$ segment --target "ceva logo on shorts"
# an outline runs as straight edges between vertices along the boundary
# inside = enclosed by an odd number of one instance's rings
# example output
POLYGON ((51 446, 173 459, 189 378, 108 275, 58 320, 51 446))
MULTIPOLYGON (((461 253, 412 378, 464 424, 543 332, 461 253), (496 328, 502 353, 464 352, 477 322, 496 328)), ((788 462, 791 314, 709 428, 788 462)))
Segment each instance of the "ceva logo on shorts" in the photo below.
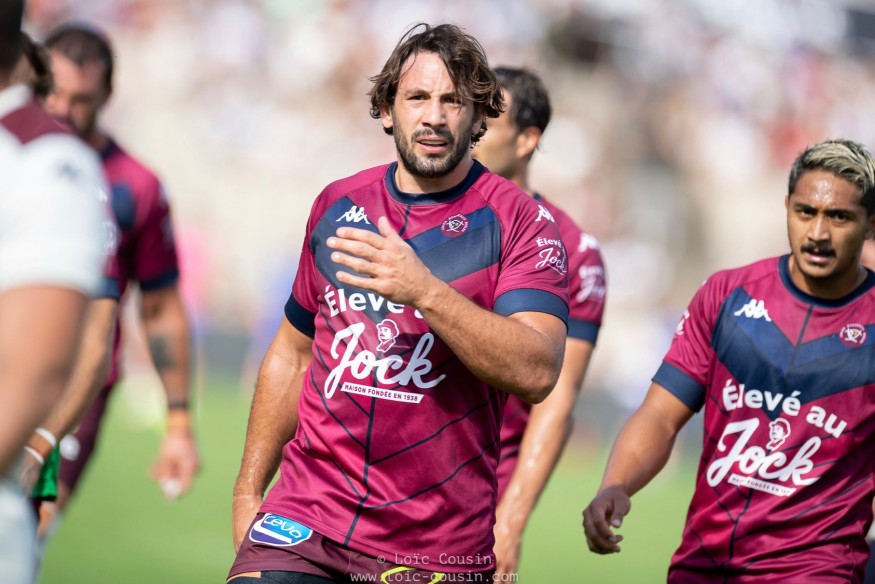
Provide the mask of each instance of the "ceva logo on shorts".
POLYGON ((249 538, 252 542, 281 547, 294 546, 310 538, 313 532, 311 529, 293 520, 274 514, 266 514, 263 518, 253 525, 249 534, 249 538))

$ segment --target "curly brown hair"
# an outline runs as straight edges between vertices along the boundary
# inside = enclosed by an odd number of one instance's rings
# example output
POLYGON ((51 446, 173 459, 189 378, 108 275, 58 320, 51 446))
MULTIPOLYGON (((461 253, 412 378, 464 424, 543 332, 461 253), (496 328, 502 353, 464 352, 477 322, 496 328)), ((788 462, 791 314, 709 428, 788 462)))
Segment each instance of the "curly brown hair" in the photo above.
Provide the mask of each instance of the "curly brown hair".
MULTIPOLYGON (((370 98, 370 115, 375 119, 380 119, 383 113, 390 110, 394 102, 404 65, 409 57, 421 53, 433 53, 439 56, 445 64, 459 96, 463 99, 472 101, 476 112, 488 118, 496 118, 504 111, 505 105, 501 89, 495 74, 489 66, 484 50, 478 41, 457 26, 450 24, 431 26, 425 23, 419 23, 410 27, 402 37, 379 74, 369 79, 374 84, 368 94, 370 98)), ((472 143, 476 143, 486 132, 485 122, 479 133, 472 137, 472 143)), ((392 134, 392 128, 383 128, 387 134, 392 134)))

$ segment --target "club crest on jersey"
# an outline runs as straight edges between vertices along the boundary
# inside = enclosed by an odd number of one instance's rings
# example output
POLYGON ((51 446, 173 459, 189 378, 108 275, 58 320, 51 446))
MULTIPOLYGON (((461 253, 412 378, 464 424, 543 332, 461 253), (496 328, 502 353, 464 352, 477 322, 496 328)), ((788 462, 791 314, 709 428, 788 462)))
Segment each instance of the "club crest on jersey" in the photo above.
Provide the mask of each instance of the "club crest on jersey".
POLYGON ((281 547, 287 547, 296 545, 310 538, 313 530, 296 521, 274 514, 267 514, 253 525, 249 533, 249 538, 252 542, 281 547))
POLYGON ((867 337, 866 329, 862 324, 856 323, 849 323, 844 326, 839 333, 839 337, 842 343, 850 347, 859 346, 863 344, 867 337))
POLYGON ((371 224, 367 216, 366 216, 364 207, 357 207, 356 205, 352 205, 349 210, 348 210, 335 221, 338 222, 343 220, 349 223, 358 223, 362 221, 368 224, 371 224))
POLYGON ((538 215, 535 222, 539 222, 542 218, 554 223, 555 223, 555 220, 551 213, 542 205, 538 205, 539 208, 538 215))
POLYGON ((768 322, 773 322, 765 306, 764 301, 751 298, 751 300, 741 308, 733 313, 736 316, 743 316, 747 318, 758 319, 764 319, 768 322))
POLYGON ((446 219, 441 226, 441 230, 442 234, 448 237, 457 237, 466 232, 469 225, 468 218, 461 214, 456 214, 446 219))
POLYGON ((399 329, 396 323, 392 320, 387 318, 376 324, 378 339, 380 341, 375 351, 384 353, 390 349, 395 343, 395 341, 399 334, 399 329))

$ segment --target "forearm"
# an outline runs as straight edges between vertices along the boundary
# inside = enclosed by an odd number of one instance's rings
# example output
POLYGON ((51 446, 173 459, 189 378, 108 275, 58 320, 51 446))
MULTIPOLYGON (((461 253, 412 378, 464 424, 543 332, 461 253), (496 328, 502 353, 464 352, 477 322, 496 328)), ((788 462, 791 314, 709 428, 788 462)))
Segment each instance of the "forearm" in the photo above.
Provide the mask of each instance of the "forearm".
POLYGON ((673 448, 678 431, 689 419, 693 413, 665 389, 654 384, 651 388, 643 404, 627 422, 618 436, 607 464, 600 490, 610 487, 618 487, 630 497, 651 481, 666 464, 673 448))
POLYGON ((561 374, 555 388, 544 402, 533 406, 521 443, 517 465, 499 504, 497 515, 497 524, 511 532, 522 533, 535 506, 562 454, 567 443, 573 427, 573 410, 591 357, 593 346, 591 342, 573 338, 566 340, 566 351, 561 374))
POLYGON ((427 288, 428 292, 416 306, 430 326, 447 344, 472 373, 492 386, 534 403, 540 402, 548 395, 558 378, 564 352, 565 327, 559 318, 544 314, 522 313, 506 317, 480 307, 441 280, 434 278, 433 285, 427 288), (532 325, 536 318, 540 329, 532 325))
POLYGON ((141 314, 150 354, 157 373, 165 390, 171 422, 182 414, 186 414, 190 398, 191 360, 190 326, 186 312, 177 288, 173 288, 166 290, 144 293, 141 314))
POLYGON ((523 532, 531 514, 556 465, 567 442, 572 427, 571 412, 574 400, 569 400, 562 394, 566 391, 558 385, 544 402, 533 406, 532 413, 521 444, 517 465, 507 486, 498 507, 496 519, 497 526, 519 534, 523 532))
MULTIPOLYGON (((294 436, 298 421, 298 400, 310 356, 302 352, 289 351, 282 343, 275 339, 261 365, 251 407, 242 460, 234 488, 234 496, 262 496, 276 472, 281 460, 282 449, 294 436)), ((291 326, 285 321, 280 329, 289 332, 291 326)))

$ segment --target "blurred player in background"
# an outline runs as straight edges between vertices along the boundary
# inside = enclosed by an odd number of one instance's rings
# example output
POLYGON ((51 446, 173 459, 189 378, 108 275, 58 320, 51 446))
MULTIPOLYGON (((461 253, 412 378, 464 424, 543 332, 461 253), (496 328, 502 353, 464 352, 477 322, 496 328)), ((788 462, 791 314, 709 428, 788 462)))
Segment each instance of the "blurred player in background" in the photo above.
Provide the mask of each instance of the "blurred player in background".
MULTIPOLYGON (((138 282, 141 295, 140 315, 154 365, 167 395, 168 418, 166 435, 152 473, 166 495, 173 498, 188 490, 199 467, 199 461, 189 408, 190 362, 190 328, 178 287, 179 271, 168 202, 156 176, 123 149, 98 126, 98 115, 111 96, 114 65, 112 50, 104 33, 83 25, 63 25, 46 36, 45 44, 50 52, 55 89, 45 102, 49 113, 68 122, 100 156, 110 185, 110 201, 121 233, 118 251, 119 280, 122 294, 130 280, 138 282)), ((95 447, 100 424, 110 392, 119 379, 119 350, 120 334, 117 327, 111 370, 107 384, 85 415, 77 432, 61 440, 62 459, 57 507, 63 510, 95 447)))
POLYGON ((544 212, 556 220, 567 249, 570 301, 569 327, 562 372, 551 394, 543 403, 532 405, 514 396, 509 397, 505 408, 501 433, 501 456, 498 469, 499 502, 495 527, 497 571, 500 575, 517 572, 523 532, 534 507, 567 442, 573 426, 572 414, 576 398, 583 381, 602 321, 605 302, 605 271, 597 240, 580 229, 565 213, 545 199, 528 183, 529 165, 551 118, 551 106, 548 94, 540 78, 530 70, 498 66, 495 70, 508 109, 489 123, 489 132, 475 147, 473 155, 491 171, 511 180, 536 200, 544 212))
MULTIPOLYGON (((30 494, 36 513, 45 512, 44 505, 57 499, 57 480, 60 464, 60 454, 57 438, 73 430, 83 414, 105 384, 109 373, 119 298, 118 265, 115 257, 118 240, 118 229, 109 209, 106 189, 93 192, 106 208, 107 217, 104 222, 105 252, 104 278, 98 291, 91 297, 86 311, 78 353, 71 374, 59 400, 54 403, 48 416, 34 432, 26 446, 19 474, 19 480, 25 492, 30 494)), ((32 40, 26 33, 22 33, 22 56, 13 76, 18 81, 30 87, 36 100, 42 103, 53 88, 49 53, 44 46, 32 40)), ((35 563, 38 568, 42 547, 41 532, 35 550, 37 557, 35 563)))
POLYGON ((231 582, 348 582, 351 575, 378 581, 492 581, 496 474, 502 413, 508 392, 535 403, 547 397, 561 370, 568 312, 565 250, 555 221, 540 214, 537 203, 511 183, 489 172, 471 157, 471 146, 484 134, 486 118, 495 118, 503 108, 501 90, 478 42, 455 26, 418 24, 407 31, 378 76, 372 77, 371 114, 394 139, 398 160, 328 185, 314 203, 286 315, 261 366, 250 415, 243 460, 234 491, 233 528, 237 558, 230 572, 231 582), (263 501, 264 493, 279 467, 280 477, 263 501))
POLYGON ((0 564, 3 582, 32 584, 33 576, 32 550, 35 522, 15 477, 15 467, 28 438, 59 397, 73 365, 88 296, 99 286, 105 238, 103 222, 107 217, 95 194, 107 188, 97 159, 91 151, 52 120, 33 99, 29 86, 12 81, 22 50, 20 31, 23 9, 22 0, 6 0, 0 4, 0 189, 0 404, 0 474, 0 564))
POLYGON ((863 145, 847 140, 831 140, 814 145, 800 154, 791 167, 786 205, 790 254, 714 274, 699 289, 679 324, 671 346, 643 402, 623 428, 613 448, 598 495, 584 511, 584 529, 590 549, 601 554, 618 552, 622 537, 614 533, 630 510, 630 497, 648 483, 666 463, 678 432, 696 411, 704 407, 703 453, 680 547, 672 558, 667 580, 673 584, 706 582, 861 583, 869 550, 864 536, 872 521, 875 426, 875 275, 860 264, 864 241, 875 233, 875 161, 863 145))

